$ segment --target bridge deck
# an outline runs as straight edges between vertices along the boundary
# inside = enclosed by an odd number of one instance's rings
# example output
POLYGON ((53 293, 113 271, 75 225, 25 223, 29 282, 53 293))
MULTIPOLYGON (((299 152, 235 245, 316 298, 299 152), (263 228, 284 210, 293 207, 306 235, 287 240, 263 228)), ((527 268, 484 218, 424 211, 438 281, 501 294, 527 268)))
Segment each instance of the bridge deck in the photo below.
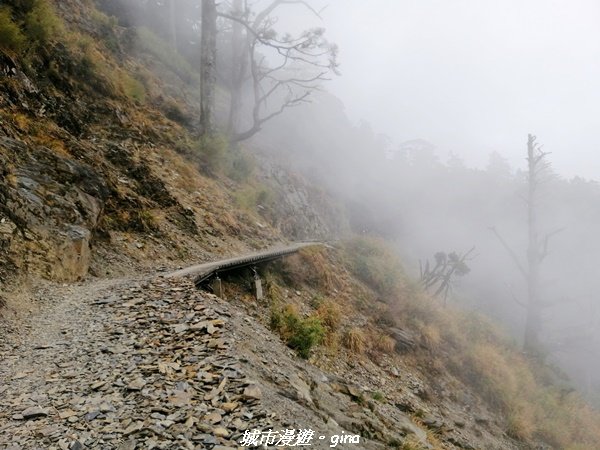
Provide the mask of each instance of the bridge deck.
POLYGON ((201 283, 215 274, 219 272, 224 272, 275 260, 291 254, 295 253, 304 248, 324 244, 316 242, 303 242, 277 247, 263 251, 217 261, 209 262, 196 265, 170 273, 167 277, 173 277, 196 276, 196 284, 201 283))

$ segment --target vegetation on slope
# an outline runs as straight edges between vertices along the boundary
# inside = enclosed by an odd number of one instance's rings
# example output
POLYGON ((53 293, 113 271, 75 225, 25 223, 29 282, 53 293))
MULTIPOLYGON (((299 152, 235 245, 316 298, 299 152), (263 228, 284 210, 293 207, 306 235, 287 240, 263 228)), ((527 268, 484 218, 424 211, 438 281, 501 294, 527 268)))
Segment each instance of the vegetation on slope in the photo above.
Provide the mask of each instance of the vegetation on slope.
MULTIPOLYGON (((528 358, 504 332, 482 315, 443 304, 425 292, 419 284, 406 275, 389 241, 362 235, 342 241, 334 248, 310 248, 283 261, 266 274, 267 286, 267 302, 259 314, 269 318, 268 323, 298 355, 326 368, 344 358, 369 360, 377 364, 384 358, 400 358, 410 365, 434 386, 446 379, 455 391, 450 394, 457 402, 462 389, 472 389, 483 403, 501 418, 504 431, 516 441, 528 443, 532 448, 541 443, 562 449, 592 449, 600 439, 600 414, 588 405, 568 383, 563 373, 537 359, 528 358), (403 330, 416 345, 410 348, 399 347, 392 330, 403 330)), ((249 304, 253 302, 252 294, 228 284, 227 298, 243 296, 249 304)), ((412 412, 414 420, 420 424, 422 411, 418 410, 412 412)), ((386 391, 372 394, 385 402, 386 391)), ((433 405, 440 400, 429 394, 425 394, 433 405)))
MULTIPOLYGON (((376 360, 381 353, 393 353, 394 347, 389 335, 390 325, 404 329, 414 334, 419 345, 419 350, 404 355, 413 359, 418 368, 430 367, 424 374, 432 379, 445 377, 450 374, 473 388, 492 409, 500 412, 505 419, 505 430, 511 437, 528 442, 543 442, 555 448, 568 449, 594 448, 600 440, 600 414, 591 408, 565 381, 565 377, 558 370, 535 359, 527 358, 501 330, 483 316, 450 306, 445 307, 436 299, 425 293, 418 284, 407 277, 398 258, 390 249, 390 243, 379 239, 361 236, 344 241, 337 250, 307 251, 295 261, 284 263, 280 273, 294 286, 313 286, 327 296, 328 308, 336 311, 335 327, 326 329, 329 336, 324 342, 335 349, 344 346, 356 354, 376 360), (368 323, 359 328, 352 326, 353 317, 358 314, 368 316, 368 323), (331 334, 340 329, 346 329, 332 340, 331 334), (339 314, 344 311, 342 321, 339 314), (338 272, 344 266, 346 271, 338 272)), ((308 314, 318 317, 321 303, 317 302, 308 314)))

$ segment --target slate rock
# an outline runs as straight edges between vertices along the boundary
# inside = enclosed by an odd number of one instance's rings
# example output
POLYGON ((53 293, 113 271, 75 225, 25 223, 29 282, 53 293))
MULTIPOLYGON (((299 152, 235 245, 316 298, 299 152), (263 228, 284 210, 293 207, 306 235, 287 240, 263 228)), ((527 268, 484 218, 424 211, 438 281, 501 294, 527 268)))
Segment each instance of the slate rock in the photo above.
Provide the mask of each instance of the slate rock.
POLYGON ((255 385, 250 385, 245 388, 243 392, 243 397, 247 399, 261 399, 262 397, 262 393, 259 387, 255 385))
POLYGON ((21 412, 21 414, 25 420, 29 420, 47 416, 49 414, 45 410, 37 406, 33 407, 30 407, 21 412))

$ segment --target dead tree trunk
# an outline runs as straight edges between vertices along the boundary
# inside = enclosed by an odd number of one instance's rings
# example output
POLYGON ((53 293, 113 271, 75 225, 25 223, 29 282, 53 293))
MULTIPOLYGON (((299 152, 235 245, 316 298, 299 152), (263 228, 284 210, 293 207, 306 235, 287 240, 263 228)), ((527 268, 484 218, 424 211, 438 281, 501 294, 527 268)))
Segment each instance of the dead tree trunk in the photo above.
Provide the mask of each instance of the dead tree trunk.
POLYGON ((240 21, 232 21, 232 46, 231 51, 232 55, 231 68, 232 66, 230 97, 230 103, 227 130, 230 135, 234 135, 237 132, 242 104, 242 94, 244 82, 246 78, 248 69, 248 53, 249 44, 244 36, 244 28, 241 21, 245 14, 243 0, 234 0, 232 15, 240 18, 240 21))
POLYGON ((524 343, 524 349, 529 352, 534 352, 539 349, 539 337, 541 330, 542 316, 542 308, 540 294, 540 266, 545 255, 539 236, 537 210, 537 192, 539 185, 539 176, 545 165, 544 159, 546 154, 541 151, 535 137, 530 134, 527 142, 528 156, 528 195, 527 199, 528 217, 528 247, 527 251, 528 267, 528 294, 524 343))
POLYGON ((523 305, 526 310, 526 318, 523 347, 526 352, 533 355, 539 354, 540 348, 540 336, 542 328, 542 315, 545 308, 551 304, 542 300, 540 293, 540 275, 542 263, 546 256, 549 239, 555 234, 563 230, 561 229, 547 234, 541 239, 538 222, 538 209, 539 203, 538 192, 542 176, 549 165, 546 159, 547 153, 542 151, 540 146, 536 141, 536 137, 530 134, 527 144, 528 178, 527 208, 528 220, 528 233, 527 266, 522 265, 518 256, 495 228, 491 229, 512 258, 527 283, 527 300, 523 305))
POLYGON ((200 132, 202 135, 209 134, 213 131, 213 116, 215 100, 216 72, 216 53, 217 13, 215 0, 202 0, 201 46, 201 55, 200 62, 201 66, 200 123, 200 132))

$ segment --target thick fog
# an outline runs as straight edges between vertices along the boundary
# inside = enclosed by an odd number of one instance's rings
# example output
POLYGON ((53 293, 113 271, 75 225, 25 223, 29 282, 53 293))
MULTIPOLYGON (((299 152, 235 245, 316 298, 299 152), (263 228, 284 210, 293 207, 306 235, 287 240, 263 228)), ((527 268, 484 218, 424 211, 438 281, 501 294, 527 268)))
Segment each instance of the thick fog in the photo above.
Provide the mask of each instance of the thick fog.
POLYGON ((443 159, 453 152, 463 157, 469 165, 484 167, 490 152, 497 151, 504 155, 516 166, 521 165, 523 136, 531 132, 540 136, 553 154, 553 162, 558 173, 600 179, 600 137, 597 131, 600 120, 600 27, 600 3, 594 0, 552 1, 546 0, 508 1, 480 0, 371 0, 320 0, 312 3, 323 8, 320 22, 299 7, 290 5, 290 17, 282 17, 281 25, 288 27, 288 20, 299 26, 309 23, 326 27, 329 38, 340 46, 342 76, 334 79, 326 88, 342 99, 352 120, 366 119, 377 130, 400 142, 416 138, 426 139, 434 143, 443 159))
POLYGON ((597 257, 600 253, 600 186, 592 180, 600 178, 600 58, 600 4, 592 1, 559 2, 537 1, 373 1, 313 2, 321 17, 290 4, 290 17, 283 17, 277 25, 285 30, 308 24, 327 27, 328 37, 340 46, 341 75, 324 84, 324 91, 313 94, 312 103, 289 112, 273 121, 255 141, 291 158, 298 169, 328 184, 331 190, 345 199, 355 231, 380 234, 392 239, 405 260, 407 271, 417 276, 419 260, 431 259, 436 251, 467 251, 474 245, 476 257, 468 263, 472 272, 458 280, 451 299, 500 320, 520 343, 523 334, 528 285, 507 250, 490 228, 494 226, 523 264, 527 264, 527 133, 536 134, 552 166, 544 172, 537 202, 541 239, 548 234, 548 255, 542 263, 540 294, 549 305, 543 312, 541 336, 550 361, 558 362, 590 396, 596 396, 600 385, 600 307, 597 257))

